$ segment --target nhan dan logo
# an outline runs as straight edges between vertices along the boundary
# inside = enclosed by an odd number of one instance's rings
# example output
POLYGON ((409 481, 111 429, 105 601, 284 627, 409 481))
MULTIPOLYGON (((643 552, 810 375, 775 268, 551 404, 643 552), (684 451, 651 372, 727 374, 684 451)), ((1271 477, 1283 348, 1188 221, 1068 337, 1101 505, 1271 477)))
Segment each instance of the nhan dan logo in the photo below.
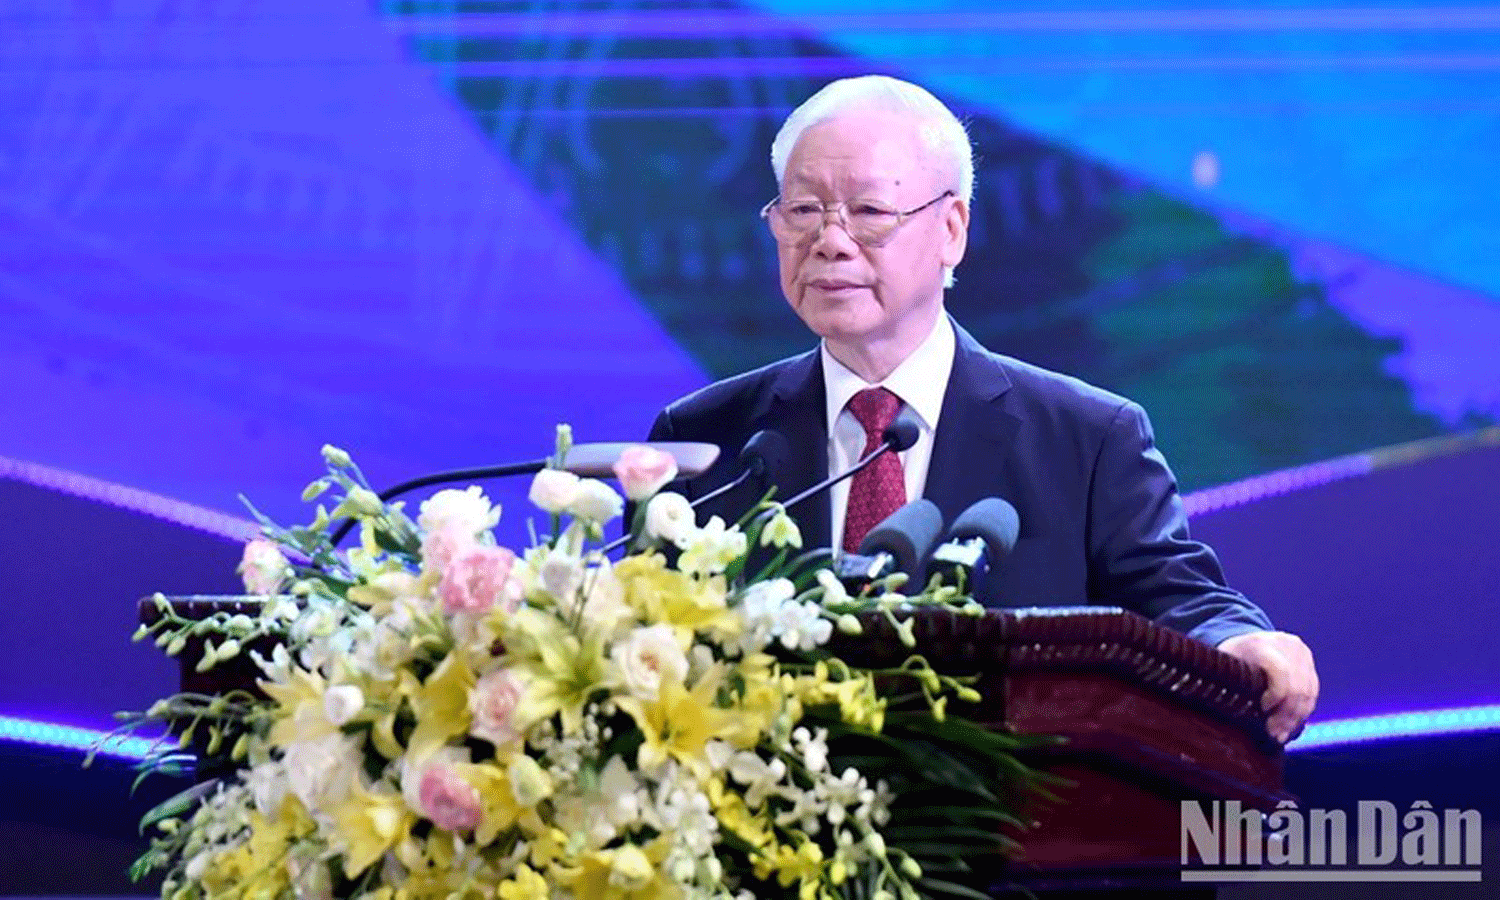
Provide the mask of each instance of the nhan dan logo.
POLYGON ((1182 881, 1192 882, 1481 882, 1482 816, 1477 809, 1435 809, 1427 801, 1416 801, 1404 809, 1387 800, 1359 801, 1355 809, 1303 809, 1286 800, 1269 813, 1231 801, 1182 801, 1180 829, 1182 881))

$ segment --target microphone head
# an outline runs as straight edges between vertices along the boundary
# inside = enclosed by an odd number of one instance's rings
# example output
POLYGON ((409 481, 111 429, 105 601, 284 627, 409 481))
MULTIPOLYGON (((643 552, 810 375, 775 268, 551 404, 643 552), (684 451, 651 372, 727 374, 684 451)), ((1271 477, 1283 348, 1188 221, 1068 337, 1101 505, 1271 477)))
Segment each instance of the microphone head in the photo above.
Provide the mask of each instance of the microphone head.
POLYGON ((922 498, 904 505, 870 530, 859 546, 860 555, 873 556, 880 553, 887 553, 895 559, 899 570, 908 574, 914 582, 920 580, 922 564, 937 542, 943 528, 942 514, 932 501, 922 498))
POLYGON ((948 541, 965 540, 978 537, 986 544, 989 564, 993 565, 1006 557, 1015 546, 1019 529, 1019 516, 1014 506, 1005 500, 997 497, 989 497, 974 503, 956 518, 948 533, 948 541))
POLYGON ((921 432, 921 418, 910 406, 903 406, 901 410, 882 434, 882 440, 895 452, 903 452, 915 444, 921 432))
POLYGON ((784 471, 791 452, 789 442, 780 432, 767 429, 758 431, 749 438, 741 450, 739 457, 740 463, 754 475, 767 480, 774 478, 775 474, 784 471))

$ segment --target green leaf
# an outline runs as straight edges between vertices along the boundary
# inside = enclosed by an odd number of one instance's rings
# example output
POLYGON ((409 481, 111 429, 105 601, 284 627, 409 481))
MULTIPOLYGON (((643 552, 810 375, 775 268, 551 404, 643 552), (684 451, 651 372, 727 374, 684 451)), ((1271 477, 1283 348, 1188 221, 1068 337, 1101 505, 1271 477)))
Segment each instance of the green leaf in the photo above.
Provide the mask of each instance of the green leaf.
POLYGON ((220 782, 216 779, 195 785, 169 798, 146 812, 142 817, 139 827, 140 833, 144 833, 147 828, 159 821, 180 815, 190 809, 197 802, 216 788, 220 782))
POLYGON ((970 873, 974 870, 962 857, 948 857, 942 858, 927 856, 918 858, 916 854, 909 854, 916 858, 924 872, 966 873, 970 873))
POLYGON ((922 878, 917 883, 923 890, 929 893, 939 893, 966 898, 966 900, 991 900, 990 895, 969 886, 954 882, 944 880, 928 878, 922 878))
POLYGON ((132 883, 139 882, 148 876, 157 866, 158 853, 149 850, 133 862, 128 871, 132 883))
POLYGON ((939 824, 928 826, 914 825, 882 828, 881 833, 888 843, 900 846, 904 849, 926 840, 949 841, 972 840, 977 842, 996 841, 1000 839, 1000 835, 994 830, 939 824))
MULTIPOLYGON (((888 846, 896 847, 916 857, 954 858, 956 849, 954 842, 944 842, 940 841, 931 843, 919 842, 898 842, 887 836, 888 846)), ((988 839, 998 845, 999 841, 999 835, 990 835, 988 839)))

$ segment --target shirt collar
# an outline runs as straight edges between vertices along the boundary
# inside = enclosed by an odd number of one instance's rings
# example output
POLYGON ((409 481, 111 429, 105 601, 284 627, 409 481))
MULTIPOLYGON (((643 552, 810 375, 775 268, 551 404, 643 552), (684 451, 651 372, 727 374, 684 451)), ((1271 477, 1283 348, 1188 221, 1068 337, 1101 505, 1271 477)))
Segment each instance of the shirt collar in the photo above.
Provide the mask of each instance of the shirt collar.
POLYGON ((955 354, 955 336, 951 322, 946 314, 939 314, 928 336, 885 380, 876 384, 869 384, 833 357, 827 348, 826 341, 821 344, 820 351, 825 383, 826 411, 828 430, 832 435, 835 421, 854 394, 866 388, 882 386, 892 391, 918 415, 929 432, 934 430, 940 413, 955 354))

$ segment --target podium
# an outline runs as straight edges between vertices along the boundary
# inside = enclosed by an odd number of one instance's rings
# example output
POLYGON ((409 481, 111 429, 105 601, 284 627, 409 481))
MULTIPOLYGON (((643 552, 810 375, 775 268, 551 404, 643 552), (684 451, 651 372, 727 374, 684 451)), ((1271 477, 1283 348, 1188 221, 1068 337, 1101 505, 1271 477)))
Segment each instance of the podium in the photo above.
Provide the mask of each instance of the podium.
POLYGON ((979 618, 937 610, 918 612, 913 626, 916 648, 903 648, 890 622, 872 617, 858 639, 837 634, 829 649, 853 665, 896 666, 911 652, 921 652, 944 674, 977 674, 982 701, 970 707, 949 707, 983 724, 1017 734, 1058 736, 1062 744, 1018 754, 1026 763, 1067 781, 1051 790, 1058 802, 1032 802, 1030 829, 1013 834, 1025 856, 1011 863, 1003 880, 1037 890, 1148 889, 1181 888, 1180 803, 1189 800, 1238 800, 1247 808, 1270 809, 1290 796, 1283 788, 1283 749, 1267 735, 1259 703, 1266 686, 1264 673, 1238 659, 1117 607, 1063 607, 989 611, 979 618))
MULTIPOLYGON (((1180 803, 1186 800, 1239 800, 1244 806, 1269 810, 1284 798, 1282 749, 1266 735, 1259 699, 1265 688, 1264 674, 1241 661, 1117 607, 1065 607, 989 611, 976 617, 939 609, 917 609, 912 612, 915 647, 904 647, 890 622, 878 615, 866 616, 861 636, 835 635, 827 648, 854 666, 893 667, 919 652, 942 674, 977 675, 981 702, 949 708, 983 724, 1019 734, 1061 737, 1063 742, 1019 754, 1026 763, 1066 781, 1051 789, 1056 801, 1034 800, 1027 811, 1031 827, 1013 834, 1025 854, 996 874, 996 882, 1043 891, 1180 887, 1180 803)), ((234 689, 255 690, 256 667, 245 654, 201 673, 194 670, 202 647, 189 643, 180 656, 183 690, 214 694, 234 689)), ((192 620, 223 612, 256 612, 258 600, 228 597, 183 597, 170 601, 176 614, 192 620)), ((152 601, 141 601, 141 620, 151 624, 161 614, 152 601)))

